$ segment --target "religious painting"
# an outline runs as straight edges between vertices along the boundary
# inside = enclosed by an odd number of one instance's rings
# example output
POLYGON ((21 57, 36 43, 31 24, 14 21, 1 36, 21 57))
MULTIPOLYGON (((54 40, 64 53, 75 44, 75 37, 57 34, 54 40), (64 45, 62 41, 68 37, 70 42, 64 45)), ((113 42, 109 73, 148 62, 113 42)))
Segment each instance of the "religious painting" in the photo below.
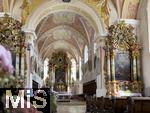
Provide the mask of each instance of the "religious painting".
POLYGON ((128 80, 126 81, 130 80, 131 67, 130 66, 131 62, 130 64, 130 58, 129 53, 126 53, 120 52, 116 54, 115 61, 115 79, 118 80, 128 80))
POLYGON ((66 72, 65 69, 61 68, 57 68, 55 71, 55 81, 54 90, 59 92, 63 91, 67 91, 66 79, 65 74, 66 76, 66 72))
POLYGON ((131 93, 127 96, 130 96, 135 93, 137 93, 141 94, 142 90, 142 83, 141 79, 138 79, 141 77, 140 66, 140 56, 142 47, 140 43, 138 43, 136 36, 134 33, 134 27, 131 25, 126 24, 124 21, 121 21, 116 24, 110 26, 109 29, 109 35, 106 41, 105 55, 106 65, 106 81, 107 95, 119 96, 123 96, 127 95, 121 92, 128 91, 131 93))
POLYGON ((57 68, 55 72, 55 83, 65 83, 65 70, 62 68, 57 68))

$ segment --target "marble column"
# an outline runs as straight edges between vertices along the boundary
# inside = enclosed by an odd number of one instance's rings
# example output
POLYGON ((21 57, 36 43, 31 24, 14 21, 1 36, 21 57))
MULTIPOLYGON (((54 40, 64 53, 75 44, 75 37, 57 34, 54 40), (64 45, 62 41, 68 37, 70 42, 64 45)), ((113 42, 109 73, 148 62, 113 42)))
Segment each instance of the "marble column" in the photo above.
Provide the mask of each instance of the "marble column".
MULTIPOLYGON (((99 70, 99 74, 97 76, 96 81, 97 85, 96 94, 97 97, 106 96, 106 90, 105 81, 104 68, 105 54, 104 45, 105 47, 105 38, 107 37, 103 36, 98 36, 96 41, 97 45, 97 46, 96 50, 99 58, 99 68, 98 66, 99 70)), ((110 61, 109 63, 109 68, 110 66, 110 61)))
POLYGON ((70 71, 71 67, 69 65, 68 68, 68 72, 67 70, 68 78, 68 82, 67 86, 68 84, 67 89, 68 94, 71 90, 71 75, 70 71))
MULTIPOLYGON (((25 54, 25 61, 27 61, 23 63, 27 66, 24 67, 25 68, 25 72, 24 72, 26 75, 26 81, 27 79, 26 83, 26 87, 28 88, 32 88, 32 81, 31 66, 31 57, 33 54, 34 49, 33 51, 34 44, 33 40, 37 38, 34 31, 28 30, 23 29, 23 31, 24 31, 26 36, 26 40, 25 40, 27 48, 26 47, 25 54)), ((22 61, 23 60, 22 62, 24 61, 22 57, 22 61)), ((21 68, 23 69, 23 67, 21 68)), ((23 73, 22 71, 21 73, 23 73)))
POLYGON ((133 52, 132 57, 132 70, 133 68, 132 72, 133 76, 132 80, 135 81, 137 81, 137 73, 136 60, 136 55, 135 57, 133 52))
POLYGON ((106 60, 107 64, 107 71, 106 69, 107 72, 107 76, 109 81, 111 81, 111 75, 110 68, 111 70, 110 59, 110 52, 107 48, 106 52, 107 62, 106 60))
POLYGON ((82 64, 81 57, 79 59, 79 79, 81 82, 82 78, 82 69, 81 68, 82 64))
POLYGON ((16 50, 16 62, 15 75, 18 76, 19 76, 19 57, 20 51, 18 47, 16 50))
POLYGON ((137 80, 140 81, 141 81, 141 65, 140 60, 140 56, 141 55, 137 56, 137 76, 138 76, 137 80))
POLYGON ((25 76, 25 54, 24 47, 22 51, 21 64, 21 76, 25 76))
POLYGON ((32 88, 31 80, 30 69, 30 57, 31 53, 30 52, 31 48, 31 44, 29 43, 27 43, 26 55, 26 59, 27 65, 26 63, 27 67, 27 71, 26 69, 27 73, 27 76, 26 74, 27 79, 26 88, 32 88))
POLYGON ((111 58, 111 80, 114 81, 115 81, 115 55, 113 50, 112 49, 111 58))
POLYGON ((52 78, 52 82, 51 80, 52 84, 51 89, 54 90, 55 78, 55 67, 53 65, 52 70, 52 75, 51 73, 52 78))

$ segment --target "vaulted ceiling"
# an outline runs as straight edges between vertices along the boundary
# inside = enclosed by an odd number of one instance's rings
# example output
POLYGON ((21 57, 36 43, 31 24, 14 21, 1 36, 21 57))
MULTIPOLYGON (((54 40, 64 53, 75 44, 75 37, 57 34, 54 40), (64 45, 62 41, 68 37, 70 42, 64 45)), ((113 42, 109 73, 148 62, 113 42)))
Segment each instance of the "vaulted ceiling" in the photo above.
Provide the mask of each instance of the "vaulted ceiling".
POLYGON ((53 52, 60 51, 68 52, 67 53, 69 57, 70 55, 70 58, 74 58, 74 59, 78 60, 79 56, 81 56, 85 45, 89 45, 90 42, 94 36, 94 31, 90 24, 88 23, 86 19, 85 19, 79 15, 72 12, 62 11, 60 12, 54 13, 49 15, 42 20, 39 24, 36 29, 36 33, 38 38, 36 42, 37 43, 39 52, 43 59, 48 58, 50 58, 53 52))
MULTIPOLYGON (((114 23, 115 22, 117 18, 122 18, 135 19, 137 14, 138 8, 139 5, 141 0, 73 0, 69 3, 65 3, 61 0, 0 0, 0 11, 8 12, 9 13, 17 19, 21 21, 26 26, 31 26, 28 28, 34 31, 36 29, 36 34, 38 38, 36 42, 40 55, 43 59, 51 57, 51 53, 59 50, 67 52, 67 53, 70 57, 71 58, 75 58, 77 61, 79 56, 83 53, 83 49, 85 45, 90 45, 90 43, 94 37, 96 30, 95 32, 92 26, 96 26, 100 30, 97 30, 97 34, 98 33, 102 31, 110 25, 114 23), (41 11, 45 11, 45 13, 49 14, 51 14, 46 17, 39 23, 37 27, 33 27, 34 29, 30 28, 35 25, 28 25, 29 20, 33 21, 33 24, 37 23, 31 19, 30 16, 34 15, 35 16, 34 14, 38 15, 36 12, 37 10, 41 17, 43 13, 39 13, 41 11), (99 21, 101 21, 102 25, 96 23, 96 24, 92 21, 90 23, 85 18, 81 16, 76 13, 66 11, 67 9, 68 11, 71 6, 73 10, 79 12, 80 14, 84 13, 86 17, 90 17, 89 20, 99 21), (63 8, 63 10, 53 13, 49 13, 52 9, 56 11, 56 8, 61 9, 63 7, 59 7, 59 5, 64 7, 63 8), (92 20, 91 17, 87 15, 89 14, 93 14, 92 11, 98 16, 96 17, 92 16, 92 20), (68 4, 69 7, 67 7, 67 4, 68 4), (100 29, 102 26, 103 29, 100 29), (51 9, 48 8, 51 7, 51 9), (77 6, 79 5, 80 7, 77 6), (45 6, 47 7, 42 7, 45 6), (48 9, 50 10, 45 10, 48 9)), ((27 28, 29 27, 24 27, 27 28)))

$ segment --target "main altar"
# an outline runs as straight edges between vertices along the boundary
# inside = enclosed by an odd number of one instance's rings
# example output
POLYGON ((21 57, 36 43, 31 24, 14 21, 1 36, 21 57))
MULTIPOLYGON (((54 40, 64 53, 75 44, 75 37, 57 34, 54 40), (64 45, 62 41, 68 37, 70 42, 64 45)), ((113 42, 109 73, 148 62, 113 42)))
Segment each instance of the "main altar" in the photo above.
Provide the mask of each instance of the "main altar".
POLYGON ((61 92, 68 92, 69 90, 71 78, 70 73, 71 72, 70 68, 71 70, 70 65, 71 65, 69 61, 66 53, 64 52, 60 52, 62 51, 55 53, 53 53, 50 61, 49 62, 49 81, 51 85, 51 88, 55 91, 60 93, 61 92))

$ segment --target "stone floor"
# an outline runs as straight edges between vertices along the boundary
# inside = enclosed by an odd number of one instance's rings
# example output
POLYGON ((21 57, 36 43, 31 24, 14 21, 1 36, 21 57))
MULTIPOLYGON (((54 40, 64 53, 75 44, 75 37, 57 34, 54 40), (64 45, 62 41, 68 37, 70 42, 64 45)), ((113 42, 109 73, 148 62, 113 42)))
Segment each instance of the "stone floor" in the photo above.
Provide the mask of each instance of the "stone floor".
POLYGON ((73 101, 69 102, 60 102, 62 103, 59 102, 57 106, 57 113, 85 113, 86 107, 85 102, 73 101))

